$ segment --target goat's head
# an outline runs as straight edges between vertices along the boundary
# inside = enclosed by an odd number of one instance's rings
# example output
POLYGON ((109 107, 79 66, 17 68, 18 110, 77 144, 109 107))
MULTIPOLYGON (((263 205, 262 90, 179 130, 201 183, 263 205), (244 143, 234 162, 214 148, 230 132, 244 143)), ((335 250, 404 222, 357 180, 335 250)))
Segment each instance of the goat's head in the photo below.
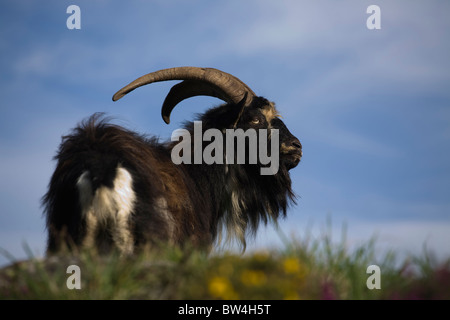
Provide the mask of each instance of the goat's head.
POLYGON ((244 83, 232 75, 216 69, 210 68, 186 67, 178 67, 165 69, 147 74, 135 80, 118 91, 113 97, 114 102, 131 91, 141 86, 155 82, 174 80, 184 80, 172 87, 163 104, 161 112, 163 120, 168 124, 170 123, 170 115, 175 106, 180 102, 188 98, 201 95, 216 97, 226 102, 226 104, 208 111, 201 119, 208 128, 214 127, 220 130, 240 128, 244 130, 251 129, 279 129, 280 164, 289 170, 297 166, 302 156, 302 146, 299 140, 291 134, 281 119, 273 103, 264 98, 256 96, 254 92, 244 83), (215 123, 206 123, 212 119, 215 123))

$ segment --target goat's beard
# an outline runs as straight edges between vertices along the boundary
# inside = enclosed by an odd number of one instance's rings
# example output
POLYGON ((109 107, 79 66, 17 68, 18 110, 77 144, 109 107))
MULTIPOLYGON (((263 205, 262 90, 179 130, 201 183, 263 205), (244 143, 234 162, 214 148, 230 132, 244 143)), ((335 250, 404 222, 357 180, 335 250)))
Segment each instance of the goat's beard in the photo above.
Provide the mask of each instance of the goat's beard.
MULTIPOLYGON (((295 204, 296 196, 292 190, 289 170, 285 165, 281 165, 276 175, 260 175, 260 165, 226 165, 226 187, 223 199, 221 216, 222 228, 226 230, 227 234, 226 240, 229 241, 235 238, 240 242, 243 250, 245 250, 247 236, 254 236, 261 222, 265 224, 269 222, 277 223, 278 219, 286 216, 287 209, 291 203, 295 204)), ((219 236, 219 241, 223 238, 219 236)))

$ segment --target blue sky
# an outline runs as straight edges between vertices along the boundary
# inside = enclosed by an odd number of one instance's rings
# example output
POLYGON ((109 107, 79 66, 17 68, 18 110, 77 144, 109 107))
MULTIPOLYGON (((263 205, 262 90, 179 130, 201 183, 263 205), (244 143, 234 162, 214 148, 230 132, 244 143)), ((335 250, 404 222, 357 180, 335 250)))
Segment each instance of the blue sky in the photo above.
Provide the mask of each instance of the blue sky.
MULTIPOLYGON (((62 136, 83 119, 95 112, 105 112, 116 118, 116 122, 132 129, 166 138, 184 121, 220 102, 214 98, 198 97, 185 102, 173 112, 171 125, 165 125, 160 117, 160 106, 173 83, 160 83, 140 89, 118 102, 110 101, 114 92, 140 75, 163 68, 188 65, 218 68, 235 75, 248 84, 256 93, 276 102, 286 124, 304 145, 304 159, 292 172, 293 186, 299 196, 298 205, 290 208, 288 216, 279 226, 285 234, 301 237, 309 229, 319 234, 330 217, 338 239, 342 225, 346 223, 349 246, 363 242, 377 234, 379 247, 420 254, 424 244, 441 257, 450 255, 450 39, 450 3, 445 1, 387 1, 333 0, 286 1, 242 0, 220 1, 193 0, 187 1, 4 1, 0 2, 0 212, 0 246, 19 258, 27 256, 22 247, 24 242, 39 256, 44 255, 46 236, 39 198, 44 194, 55 164, 52 160, 62 136), (381 30, 368 30, 366 8, 373 3, 381 7, 381 30), (68 30, 66 9, 73 3, 81 8, 81 30, 68 30)), ((281 240, 272 227, 264 228, 249 248, 280 246, 281 240)), ((6 263, 6 258, 0 257, 0 265, 6 263)))

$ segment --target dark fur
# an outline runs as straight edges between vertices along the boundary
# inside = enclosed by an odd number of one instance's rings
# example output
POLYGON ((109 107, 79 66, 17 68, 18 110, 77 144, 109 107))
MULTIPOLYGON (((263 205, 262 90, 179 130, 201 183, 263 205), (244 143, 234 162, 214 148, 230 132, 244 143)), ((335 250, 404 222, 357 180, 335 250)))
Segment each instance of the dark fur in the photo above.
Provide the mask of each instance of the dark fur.
MULTIPOLYGON (((255 233, 260 222, 276 221, 280 216, 285 216, 289 202, 295 201, 288 170, 298 163, 290 154, 280 154, 280 168, 276 175, 260 175, 259 165, 229 165, 225 170, 225 165, 187 164, 174 165, 171 159, 171 150, 175 143, 160 143, 156 138, 149 138, 110 123, 99 114, 95 114, 74 129, 70 135, 64 136, 55 159, 59 162, 50 182, 47 194, 43 197, 48 231, 48 252, 56 252, 63 245, 80 247, 86 232, 86 220, 82 215, 76 181, 84 171, 89 171, 94 191, 101 186, 111 187, 118 164, 130 172, 137 201, 130 219, 130 226, 135 248, 162 241, 180 245, 188 242, 196 246, 210 248, 223 227, 231 234, 235 234, 245 247, 245 234, 255 233), (155 200, 164 196, 173 219, 173 234, 169 235, 167 223, 154 208, 155 200), (238 197, 239 208, 233 207, 231 193, 238 197)), ((209 110, 199 117, 205 130, 212 128, 222 129, 231 128, 236 118, 231 111, 235 107, 224 105, 209 110)), ((244 111, 237 127, 245 129, 251 126, 248 120, 256 115, 261 117, 261 108, 271 104, 263 98, 255 98, 252 106, 244 111)), ((279 118, 270 119, 272 127, 280 130, 280 145, 299 145, 298 139, 293 136, 279 118)), ((111 236, 106 228, 97 237, 97 246, 106 250, 111 247, 111 236)), ((192 133, 193 123, 186 123, 185 127, 192 133)), ((270 125, 262 121, 258 128, 266 128, 270 125)))

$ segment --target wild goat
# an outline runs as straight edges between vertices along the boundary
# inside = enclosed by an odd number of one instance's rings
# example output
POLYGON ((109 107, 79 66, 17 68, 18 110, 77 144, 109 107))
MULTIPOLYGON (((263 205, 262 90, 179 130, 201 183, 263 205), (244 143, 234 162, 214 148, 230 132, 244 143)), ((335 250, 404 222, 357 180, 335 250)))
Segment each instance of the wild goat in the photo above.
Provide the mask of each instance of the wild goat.
MULTIPOLYGON (((163 242, 176 245, 188 243, 208 250, 224 228, 230 237, 238 238, 245 249, 246 235, 255 233, 260 222, 276 221, 281 216, 285 216, 289 203, 295 199, 288 170, 297 166, 302 155, 302 147, 299 140, 291 134, 280 118, 274 104, 262 97, 256 96, 252 90, 238 78, 216 69, 191 67, 177 67, 153 72, 138 78, 117 92, 113 97, 114 102, 138 87, 155 82, 171 80, 184 80, 171 88, 162 106, 162 117, 168 125, 173 107, 183 100, 198 95, 217 97, 227 103, 207 111, 199 117, 202 133, 211 128, 225 136, 228 129, 262 129, 271 130, 263 142, 272 143, 273 132, 278 132, 279 146, 279 167, 275 174, 261 174, 260 169, 265 166, 259 161, 255 164, 250 163, 230 164, 230 159, 210 164, 196 162, 175 164, 172 160, 172 151, 183 141, 174 141, 163 143, 112 124, 99 114, 95 114, 75 128, 71 134, 64 136, 55 159, 58 163, 50 182, 48 191, 43 198, 48 234, 48 253, 55 252, 64 247, 96 247, 101 253, 116 248, 126 255, 144 246, 163 242)), ((184 130, 194 138, 194 123, 187 123, 184 130)))

